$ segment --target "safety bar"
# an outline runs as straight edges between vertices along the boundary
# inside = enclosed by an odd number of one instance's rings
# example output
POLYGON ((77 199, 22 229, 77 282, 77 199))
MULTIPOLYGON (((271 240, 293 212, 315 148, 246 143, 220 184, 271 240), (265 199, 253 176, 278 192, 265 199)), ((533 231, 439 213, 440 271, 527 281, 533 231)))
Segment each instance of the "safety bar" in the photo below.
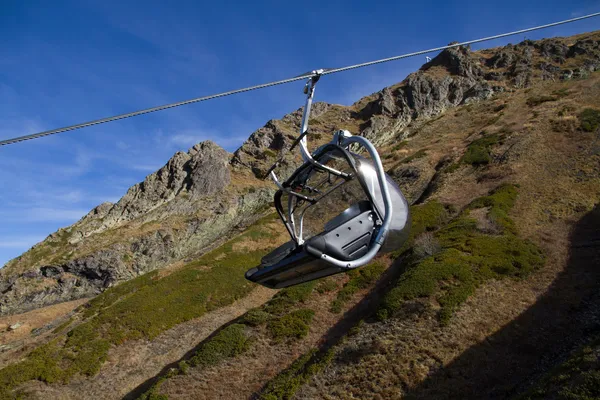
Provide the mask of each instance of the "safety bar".
POLYGON ((349 261, 339 260, 333 257, 315 252, 308 248, 305 249, 312 255, 320 258, 330 264, 346 269, 352 269, 363 266, 370 262, 376 255, 383 244, 388 233, 392 218, 393 208, 385 173, 381 160, 374 146, 364 137, 351 135, 348 131, 341 131, 342 135, 335 135, 340 142, 340 146, 347 147, 354 143, 358 144, 365 148, 371 157, 374 165, 383 199, 385 215, 381 226, 380 226, 369 251, 357 260, 349 261))

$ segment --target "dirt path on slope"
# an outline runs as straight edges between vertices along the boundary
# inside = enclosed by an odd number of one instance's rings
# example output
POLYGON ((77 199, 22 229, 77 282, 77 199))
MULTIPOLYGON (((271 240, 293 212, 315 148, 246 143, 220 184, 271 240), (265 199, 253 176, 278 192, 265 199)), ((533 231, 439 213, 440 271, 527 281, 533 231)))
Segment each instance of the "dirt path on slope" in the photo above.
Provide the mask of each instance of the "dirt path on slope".
POLYGON ((57 304, 44 307, 21 314, 0 317, 0 368, 12 363, 33 348, 46 341, 51 337, 53 329, 64 322, 68 321, 69 315, 75 309, 89 300, 87 298, 57 304), (10 331, 9 326, 18 324, 19 326, 15 329, 10 331), (39 333, 31 333, 37 329, 39 333))
POLYGON ((76 380, 65 386, 50 386, 38 381, 28 383, 22 388, 26 394, 27 398, 40 399, 120 399, 139 385, 160 373, 163 367, 177 361, 217 329, 228 322, 240 316, 250 309, 261 305, 270 299, 276 292, 261 286, 255 289, 247 296, 230 305, 208 313, 201 317, 181 324, 163 333, 152 341, 144 340, 131 341, 110 350, 107 361, 103 366, 100 372, 92 378, 76 380))

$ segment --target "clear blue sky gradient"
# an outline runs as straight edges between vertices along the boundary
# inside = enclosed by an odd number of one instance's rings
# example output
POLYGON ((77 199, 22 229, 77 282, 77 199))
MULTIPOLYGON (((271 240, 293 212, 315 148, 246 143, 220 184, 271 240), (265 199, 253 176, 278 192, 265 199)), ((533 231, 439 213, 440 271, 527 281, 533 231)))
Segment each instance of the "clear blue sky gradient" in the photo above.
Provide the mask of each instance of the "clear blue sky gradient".
MULTIPOLYGON (((370 1, 229 2, 225 1, 31 1, 0 0, 0 140, 148 107, 294 76, 313 69, 342 66, 505 32, 599 11, 600 1, 437 1, 426 2, 370 1)), ((128 188, 163 165, 175 151, 186 150, 197 142, 210 138, 231 152, 269 119, 278 118, 303 105, 302 82, 207 102, 0 148, 0 267, 57 229, 72 224, 99 203, 118 200, 128 188)), ((322 78, 316 93, 316 100, 346 104, 401 80, 426 60, 419 57, 322 78)), ((600 28, 599 18, 528 34, 529 39, 570 35, 600 28)), ((525 37, 515 37, 475 46, 479 48, 519 42, 525 37)))

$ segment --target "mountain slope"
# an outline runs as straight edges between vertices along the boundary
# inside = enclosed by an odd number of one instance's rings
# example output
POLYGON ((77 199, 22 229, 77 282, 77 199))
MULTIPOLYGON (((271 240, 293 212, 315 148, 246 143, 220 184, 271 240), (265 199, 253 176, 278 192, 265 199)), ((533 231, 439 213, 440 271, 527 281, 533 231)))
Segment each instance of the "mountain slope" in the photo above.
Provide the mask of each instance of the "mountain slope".
MULTIPOLYGON (((186 153, 178 153, 162 168, 131 188, 116 204, 105 203, 97 207, 74 225, 56 232, 24 254, 8 263, 1 271, 0 314, 20 312, 41 306, 94 295, 116 283, 200 254, 237 226, 243 226, 253 221, 257 212, 269 203, 273 187, 256 177, 261 177, 280 151, 289 147, 296 135, 301 117, 299 110, 279 120, 273 120, 257 131, 231 156, 213 143, 207 142, 195 146, 186 153)), ((379 145, 410 135, 421 121, 438 114, 451 107, 488 98, 494 94, 528 85, 533 80, 544 80, 583 76, 598 67, 597 48, 594 40, 578 40, 574 37, 573 42, 549 39, 535 44, 527 42, 501 49, 479 52, 475 55, 462 48, 444 51, 403 82, 347 107, 317 103, 312 113, 314 137, 322 137, 316 142, 324 142, 334 129, 348 129, 353 132, 359 132, 379 145)))
MULTIPOLYGON (((598 134, 600 94, 600 34, 594 33, 473 52, 463 48, 444 51, 406 80, 347 107, 320 103, 312 124, 316 143, 323 142, 336 127, 363 133, 378 143, 387 169, 415 205, 412 244, 358 271, 280 292, 271 301, 222 326, 206 339, 190 338, 179 366, 145 382, 161 369, 117 362, 120 352, 133 348, 153 349, 158 338, 197 318, 215 313, 254 292, 242 273, 273 246, 287 239, 272 214, 256 221, 257 210, 265 211, 271 189, 258 179, 279 152, 291 143, 300 115, 298 111, 262 127, 231 157, 209 142, 173 158, 167 166, 130 191, 117 205, 103 206, 67 230, 72 244, 61 243, 61 233, 41 245, 58 244, 37 262, 34 250, 9 264, 2 276, 11 282, 2 299, 7 311, 16 311, 34 296, 38 305, 82 294, 62 286, 68 273, 83 286, 102 280, 64 270, 65 265, 91 265, 80 260, 97 260, 97 267, 82 270, 104 271, 114 283, 189 256, 195 261, 177 263, 110 287, 79 310, 60 328, 42 333, 35 342, 42 347, 17 347, 1 353, 0 385, 5 395, 18 393, 31 398, 64 397, 117 398, 126 394, 178 398, 239 398, 258 393, 265 398, 389 397, 409 394, 416 397, 505 397, 523 392, 542 373, 597 328, 597 267, 597 242, 568 234, 600 201, 600 138, 598 134), (179 245, 186 226, 200 224, 194 240, 200 241, 202 226, 219 225, 203 237, 231 236, 236 225, 254 222, 244 233, 198 258, 189 255, 203 247, 179 245), (198 171, 214 162, 222 176, 217 182, 206 181, 198 171), (513 333, 532 338, 503 358, 513 333), (571 269, 569 259, 577 248, 592 249, 590 255, 571 269), (215 203, 224 208, 214 217, 188 217, 208 210, 215 203), (170 228, 172 237, 160 246, 150 240, 170 228), (115 260, 127 253, 133 258, 124 267, 115 260), (132 244, 147 240, 146 255, 132 244), (111 376, 132 376, 128 382, 109 380, 111 376), (479 361, 493 359, 494 373, 479 361), (109 252, 113 260, 105 261, 99 256, 109 252)), ((102 282, 84 295, 109 287, 102 282)), ((289 170, 298 161, 288 158, 289 170)))

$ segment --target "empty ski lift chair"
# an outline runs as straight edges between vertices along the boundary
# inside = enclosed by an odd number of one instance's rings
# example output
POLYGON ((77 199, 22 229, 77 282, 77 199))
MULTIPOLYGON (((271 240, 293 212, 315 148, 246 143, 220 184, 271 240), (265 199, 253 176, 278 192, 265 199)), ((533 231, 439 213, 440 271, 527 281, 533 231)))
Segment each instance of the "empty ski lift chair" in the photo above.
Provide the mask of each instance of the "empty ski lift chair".
POLYGON ((262 258, 260 265, 246 272, 246 279, 271 288, 282 288, 324 277, 366 265, 379 253, 399 249, 407 239, 410 226, 409 208, 406 200, 395 182, 385 173, 379 156, 374 146, 364 137, 351 135, 348 131, 341 130, 334 133, 331 141, 310 154, 307 148, 308 123, 315 85, 320 76, 321 71, 314 71, 305 88, 307 98, 302 120, 300 136, 292 146, 299 145, 304 163, 282 184, 273 171, 281 159, 268 171, 279 189, 274 196, 275 207, 292 239, 262 258), (365 150, 370 159, 350 150, 351 146, 365 150))

